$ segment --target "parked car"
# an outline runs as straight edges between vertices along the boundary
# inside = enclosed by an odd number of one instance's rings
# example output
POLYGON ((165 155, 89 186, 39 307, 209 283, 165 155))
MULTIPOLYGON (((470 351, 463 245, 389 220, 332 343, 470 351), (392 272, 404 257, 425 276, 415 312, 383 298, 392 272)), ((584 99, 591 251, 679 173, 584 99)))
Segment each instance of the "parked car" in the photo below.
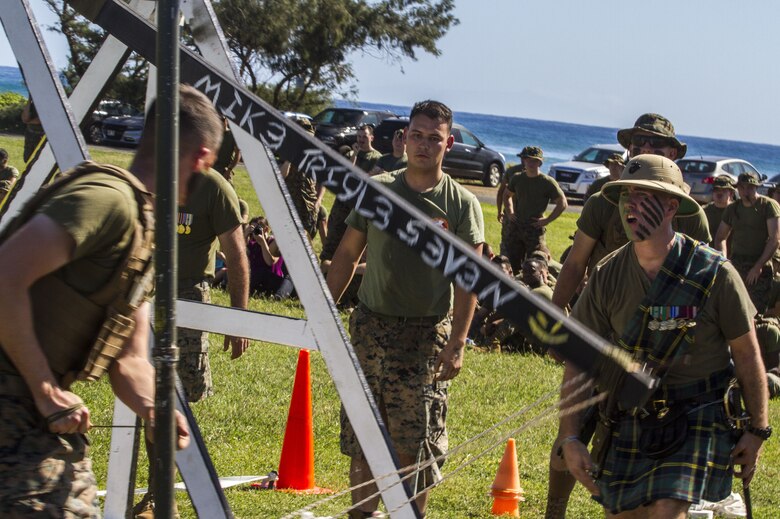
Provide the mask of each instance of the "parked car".
MULTIPOLYGON (((443 170, 455 178, 480 179, 485 186, 492 187, 497 186, 506 167, 504 155, 489 148, 477 137, 462 125, 453 124, 452 133, 454 140, 453 147, 444 155, 443 170)), ((392 136, 396 130, 406 128, 409 123, 409 117, 394 117, 383 120, 374 132, 374 148, 383 153, 388 153, 392 151, 392 136)))
POLYGON ((760 195, 768 196, 769 190, 773 188, 777 189, 778 186, 780 186, 780 174, 777 174, 770 177, 764 181, 757 191, 760 195))
POLYGON ((116 100, 104 100, 99 103, 97 107, 92 113, 89 121, 84 128, 83 132, 88 142, 92 144, 102 144, 104 139, 103 128, 103 122, 107 117, 137 116, 140 112, 129 104, 116 100))
POLYGON ((564 194, 570 198, 578 198, 584 200, 589 187, 596 180, 609 175, 609 169, 602 164, 614 153, 621 153, 625 159, 628 153, 620 144, 597 144, 590 147, 573 157, 571 161, 556 163, 550 167, 548 174, 557 181, 564 194))
POLYGON ((284 111, 283 114, 286 117, 294 121, 299 122, 305 120, 310 121, 308 122, 312 124, 312 128, 314 125, 313 120, 311 116, 307 114, 298 112, 284 111))
POLYGON ((382 120, 396 115, 388 111, 345 108, 327 108, 312 118, 315 126, 315 136, 329 146, 340 151, 347 147, 351 147, 356 142, 357 128, 364 125, 369 124, 376 128, 382 120))
POLYGON ((128 115, 109 117, 103 120, 103 135, 104 143, 109 144, 129 145, 136 146, 140 141, 144 124, 144 117, 141 113, 140 115, 128 115))
POLYGON ((761 179, 767 178, 758 172, 756 168, 746 161, 734 158, 715 156, 699 156, 697 157, 689 157, 676 161, 683 175, 684 181, 691 187, 690 196, 695 200, 703 204, 712 201, 713 181, 718 175, 726 175, 730 177, 736 182, 740 174, 750 172, 757 174, 761 179))

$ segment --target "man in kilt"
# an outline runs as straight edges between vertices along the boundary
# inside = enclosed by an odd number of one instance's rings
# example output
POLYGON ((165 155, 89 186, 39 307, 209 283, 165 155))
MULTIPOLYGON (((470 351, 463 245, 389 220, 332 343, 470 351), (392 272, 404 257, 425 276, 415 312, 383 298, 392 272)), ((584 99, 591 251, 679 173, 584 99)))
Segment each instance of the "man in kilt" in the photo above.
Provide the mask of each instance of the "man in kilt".
MULTIPOLYGON (((604 507, 608 517, 655 517, 684 518, 690 505, 701 500, 720 501, 729 495, 735 466, 742 466, 736 475, 748 482, 753 476, 763 441, 769 437, 766 379, 753 324, 755 309, 735 268, 712 248, 673 231, 672 218, 697 213, 697 203, 684 192, 681 170, 669 158, 653 155, 641 155, 630 160, 620 180, 606 185, 602 194, 617 207, 630 242, 610 255, 595 268, 590 281, 573 309, 572 316, 625 351, 660 378, 660 386, 642 410, 625 410, 616 405, 610 390, 619 386, 619 376, 600 375, 597 390, 607 394, 606 402, 602 402, 591 455, 580 440, 581 414, 563 416, 560 423, 561 447, 568 469, 604 507), (725 416, 722 396, 735 370, 751 419, 745 433, 736 442, 725 416)), ((567 363, 562 396, 582 401, 587 395, 575 396, 567 383, 579 374, 575 367, 567 363)))

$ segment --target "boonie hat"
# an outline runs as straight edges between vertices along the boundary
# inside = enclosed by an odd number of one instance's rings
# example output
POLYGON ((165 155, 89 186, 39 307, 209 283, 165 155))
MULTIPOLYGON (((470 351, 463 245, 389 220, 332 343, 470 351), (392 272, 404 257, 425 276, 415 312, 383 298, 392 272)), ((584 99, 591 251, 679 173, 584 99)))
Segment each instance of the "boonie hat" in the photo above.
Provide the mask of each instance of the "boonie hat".
POLYGON ((603 163, 603 165, 608 167, 610 163, 617 164, 624 167, 625 165, 625 161, 623 155, 618 153, 612 153, 603 163))
POLYGON ((713 189, 729 189, 734 190, 735 184, 733 180, 730 176, 726 175, 719 175, 713 179, 713 189))
POLYGON ((631 140, 633 133, 639 130, 655 135, 668 138, 673 141, 674 145, 678 151, 677 159, 681 159, 685 156, 688 146, 677 139, 673 125, 668 119, 658 114, 650 113, 646 113, 639 117, 632 128, 621 129, 617 133, 617 140, 625 149, 630 149, 631 140))
POLYGON ((676 163, 659 155, 644 154, 631 159, 624 169, 619 180, 607 183, 602 190, 603 196, 612 203, 617 205, 622 189, 631 186, 643 188, 666 193, 676 197, 681 201, 676 216, 690 216, 698 213, 700 209, 699 204, 685 192, 682 173, 676 163))
POLYGON ((755 173, 751 172, 741 173, 738 177, 738 184, 742 183, 747 184, 759 186, 761 185, 761 181, 755 173))
POLYGON ((521 152, 518 156, 522 158, 534 158, 543 161, 543 153, 541 148, 536 146, 525 146, 521 152))

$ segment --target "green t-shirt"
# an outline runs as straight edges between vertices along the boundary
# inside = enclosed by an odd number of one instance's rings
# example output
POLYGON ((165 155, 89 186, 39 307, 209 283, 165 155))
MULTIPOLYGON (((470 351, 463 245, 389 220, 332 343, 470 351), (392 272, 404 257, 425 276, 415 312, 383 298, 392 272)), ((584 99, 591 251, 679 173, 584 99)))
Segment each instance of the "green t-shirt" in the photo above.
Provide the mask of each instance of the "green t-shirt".
MULTIPOLYGON (((684 355, 672 364, 664 380, 664 384, 682 384, 706 378, 713 373, 726 368, 730 360, 728 342, 750 332, 756 311, 736 270, 730 263, 726 262, 719 270, 709 297, 696 316, 696 326, 692 329, 696 340, 689 345, 684 355)), ((650 282, 638 262, 632 244, 622 248, 596 267, 590 278, 586 287, 573 309, 572 316, 596 333, 616 344, 650 287, 650 282)))
MULTIPOLYGON (((371 225, 367 219, 352 211, 347 219, 349 226, 367 234, 367 254, 366 269, 358 295, 360 301, 372 311, 389 316, 418 317, 445 315, 450 311, 452 295, 452 283, 437 270, 426 265, 417 253, 397 239, 371 225)), ((409 188, 404 179, 405 170, 392 174, 376 175, 375 179, 422 211, 444 228, 456 235, 471 246, 484 242, 484 229, 482 211, 477 198, 446 174, 431 191, 419 193, 409 188)))
POLYGON ((595 194, 600 192, 605 184, 611 180, 611 178, 608 174, 608 176, 600 178, 595 180, 587 190, 585 197, 586 199, 590 197, 595 194))
POLYGON ((515 175, 523 171, 524 169, 522 163, 512 166, 505 171, 502 180, 502 182, 507 185, 515 175))
POLYGON ((372 149, 369 151, 358 151, 356 160, 355 165, 367 173, 371 171, 378 161, 382 156, 381 152, 377 150, 372 149))
POLYGON ((539 287, 532 289, 531 288, 531 292, 540 296, 552 302, 553 290, 548 284, 544 284, 539 287))
POLYGON ((518 222, 525 222, 533 218, 542 218, 548 204, 564 195, 557 183, 552 177, 541 173, 534 177, 530 177, 524 172, 513 176, 508 184, 508 190, 514 194, 514 211, 518 222))
POLYGON ((88 295, 100 289, 108 282, 127 252, 126 248, 131 245, 138 213, 133 188, 121 179, 105 173, 94 173, 75 180, 63 187, 37 211, 47 216, 59 224, 75 242, 72 260, 55 274, 72 288, 84 295, 88 295))
POLYGON ((218 247, 218 236, 237 227, 241 222, 238 198, 233 188, 219 173, 211 169, 206 172, 196 174, 193 180, 194 184, 185 206, 179 206, 178 223, 178 279, 190 281, 203 279, 214 275, 216 251, 218 247))
MULTIPOLYGON (((584 206, 577 223, 578 229, 597 242, 589 260, 589 268, 592 268, 607 255, 628 242, 616 205, 610 202, 599 192, 590 197, 584 206)), ((680 232, 705 243, 709 243, 711 238, 705 213, 701 209, 696 215, 685 217, 677 217, 673 219, 673 227, 675 231, 680 232)))
POLYGON ((740 200, 730 203, 723 214, 722 221, 731 226, 731 240, 732 248, 729 252, 730 258, 748 261, 756 261, 761 256, 768 238, 767 220, 780 217, 780 205, 771 198, 759 195, 752 207, 745 207, 740 200))
POLYGON ((405 152, 401 157, 396 157, 391 153, 383 155, 377 160, 375 165, 385 172, 390 172, 406 168, 408 159, 408 158, 405 152))
POLYGON ((718 208, 713 201, 703 207, 708 222, 708 226, 713 239, 714 240, 716 234, 726 208, 718 208))

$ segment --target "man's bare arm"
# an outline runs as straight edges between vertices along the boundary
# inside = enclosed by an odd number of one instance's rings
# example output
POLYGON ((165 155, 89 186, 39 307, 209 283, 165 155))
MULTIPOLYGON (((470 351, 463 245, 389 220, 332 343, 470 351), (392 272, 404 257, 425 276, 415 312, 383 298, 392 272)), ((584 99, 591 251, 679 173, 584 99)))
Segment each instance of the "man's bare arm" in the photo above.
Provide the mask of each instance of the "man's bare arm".
POLYGON ((552 298, 552 302, 557 306, 564 308, 568 305, 585 276, 587 267, 597 242, 582 231, 578 231, 575 235, 572 247, 561 269, 552 298))
POLYGON ((728 256, 727 245, 727 240, 731 232, 731 226, 724 222, 721 222, 717 230, 714 240, 713 245, 715 249, 720 251, 726 256, 728 256))
POLYGON ((559 217, 568 206, 568 202, 565 196, 561 196, 554 201, 555 207, 548 217, 544 218, 537 223, 546 226, 553 222, 553 221, 559 217))
MULTIPOLYGON (((60 387, 50 367, 34 330, 31 300, 29 294, 30 287, 39 279, 59 269, 70 261, 76 244, 68 233, 50 217, 38 214, 0 245, 0 271, 6 273, 0 293, 0 313, 5 323, 13 323, 13 326, 0 326, 0 342, 4 351, 16 368, 31 392, 37 409, 45 417, 83 403, 78 396, 60 387), (45 243, 45 252, 40 245, 45 243)), ((89 411, 84 407, 72 412, 50 424, 49 429, 56 433, 86 432, 89 426, 89 411)))
MULTIPOLYGON (((220 234, 218 238, 221 249, 225 255, 229 271, 229 279, 228 288, 232 307, 246 309, 248 305, 249 283, 249 269, 242 226, 238 225, 233 229, 220 234)), ((232 346, 231 358, 235 359, 239 357, 248 349, 249 339, 225 336, 224 347, 225 351, 232 346)))
MULTIPOLYGON (((149 336, 150 324, 149 320, 150 304, 146 302, 134 312, 135 328, 125 345, 108 370, 108 374, 114 394, 134 412, 146 422, 153 423, 155 382, 154 369, 149 360, 149 336)), ((179 411, 174 411, 177 424, 177 446, 180 450, 189 444, 189 433, 186 421, 179 411)))
MULTIPOLYGON (((453 304, 453 316, 451 333, 446 345, 437 358, 434 370, 437 374, 437 380, 442 381, 451 379, 457 376, 463 364, 464 350, 468 332, 472 320, 477 299, 475 294, 467 292, 455 285, 453 304)), ((480 255, 483 247, 481 243, 474 246, 475 251, 480 255)))
MULTIPOLYGON (((751 426, 758 428, 764 428, 768 426, 768 394, 767 379, 754 328, 748 333, 736 339, 729 341, 733 361, 747 410, 751 417, 751 426)), ((734 471, 736 475, 749 483, 755 469, 763 442, 757 436, 747 433, 742 435, 732 453, 732 458, 735 466, 740 465, 741 471, 734 471)))
POLYGON ((780 242, 780 227, 778 223, 779 218, 775 217, 767 220, 767 227, 768 237, 761 255, 756 262, 746 277, 746 283, 750 285, 754 284, 760 276, 764 266, 773 256, 777 250, 780 242))
POLYGON ((499 222, 502 222, 503 218, 504 194, 507 188, 506 184, 503 180, 499 185, 497 191, 496 197, 497 217, 499 222))
POLYGON ((327 284, 333 298, 334 302, 338 303, 351 280, 359 263, 365 249, 367 241, 367 234, 352 227, 348 226, 329 266, 327 273, 327 284))
POLYGON ((515 211, 513 197, 514 193, 507 187, 504 192, 504 213, 508 218, 513 219, 515 218, 515 211))

